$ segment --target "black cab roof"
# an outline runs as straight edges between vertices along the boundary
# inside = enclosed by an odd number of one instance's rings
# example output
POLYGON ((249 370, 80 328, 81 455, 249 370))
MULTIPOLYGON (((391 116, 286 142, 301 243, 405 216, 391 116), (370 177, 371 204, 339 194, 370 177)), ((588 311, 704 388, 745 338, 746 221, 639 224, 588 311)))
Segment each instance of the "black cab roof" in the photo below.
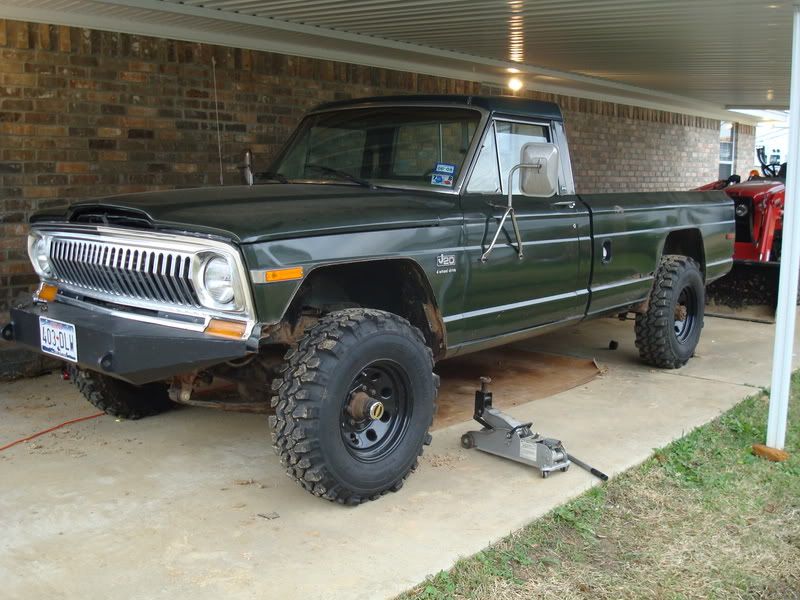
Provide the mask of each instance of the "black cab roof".
POLYGON ((559 106, 555 103, 508 96, 437 95, 401 95, 399 96, 380 96, 330 102, 319 105, 311 112, 352 107, 364 107, 385 104, 452 104, 478 107, 493 113, 514 116, 536 117, 551 120, 564 120, 559 106))

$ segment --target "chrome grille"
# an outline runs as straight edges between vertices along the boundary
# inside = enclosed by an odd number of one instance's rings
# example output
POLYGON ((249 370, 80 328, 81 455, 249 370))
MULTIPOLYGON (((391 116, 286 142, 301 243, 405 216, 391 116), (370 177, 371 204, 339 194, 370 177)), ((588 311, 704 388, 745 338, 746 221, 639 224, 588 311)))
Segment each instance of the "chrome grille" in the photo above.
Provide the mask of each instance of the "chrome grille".
POLYGON ((51 240, 50 255, 56 277, 64 283, 88 293, 99 292, 101 296, 119 298, 123 304, 126 299, 196 308, 201 306, 191 279, 193 254, 176 251, 145 248, 100 241, 91 241, 56 237, 51 240))

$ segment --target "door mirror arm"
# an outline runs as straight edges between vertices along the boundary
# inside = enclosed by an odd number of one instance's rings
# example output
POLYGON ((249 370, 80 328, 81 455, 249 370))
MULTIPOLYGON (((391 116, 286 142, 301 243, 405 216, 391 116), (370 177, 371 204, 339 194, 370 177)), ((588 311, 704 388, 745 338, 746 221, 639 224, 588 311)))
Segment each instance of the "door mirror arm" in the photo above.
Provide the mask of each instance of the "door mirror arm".
POLYGON ((508 180, 508 187, 507 204, 505 207, 490 203, 490 206, 497 208, 504 208, 505 210, 494 236, 489 246, 480 258, 480 262, 486 262, 490 253, 492 252, 496 245, 497 241, 507 219, 510 217, 515 235, 516 243, 515 249, 520 260, 523 258, 523 246, 514 208, 513 207, 513 177, 516 172, 522 169, 533 169, 541 173, 542 164, 521 164, 515 166, 509 171, 508 180))

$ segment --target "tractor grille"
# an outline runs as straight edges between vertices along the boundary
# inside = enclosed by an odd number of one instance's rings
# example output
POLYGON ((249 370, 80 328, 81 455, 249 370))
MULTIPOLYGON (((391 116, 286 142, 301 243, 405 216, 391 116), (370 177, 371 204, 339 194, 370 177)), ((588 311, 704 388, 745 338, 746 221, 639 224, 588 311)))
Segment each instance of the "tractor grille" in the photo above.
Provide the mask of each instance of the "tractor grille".
POLYGON ((193 254, 105 242, 53 237, 50 248, 50 258, 57 278, 77 290, 85 291, 89 297, 93 294, 115 299, 123 303, 126 299, 178 306, 196 308, 201 306, 190 276, 192 268, 193 254))

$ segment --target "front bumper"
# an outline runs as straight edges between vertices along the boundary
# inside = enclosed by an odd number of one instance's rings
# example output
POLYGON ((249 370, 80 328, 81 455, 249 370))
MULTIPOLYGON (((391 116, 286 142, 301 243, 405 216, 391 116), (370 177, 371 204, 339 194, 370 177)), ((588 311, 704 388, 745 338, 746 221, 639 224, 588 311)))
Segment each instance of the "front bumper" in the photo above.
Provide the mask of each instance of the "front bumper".
POLYGON ((248 352, 248 341, 222 338, 162 325, 121 318, 101 312, 56 302, 44 304, 33 304, 11 309, 11 322, 2 329, 3 338, 20 344, 41 354, 39 316, 74 324, 76 329, 77 361, 79 366, 139 385, 160 380, 245 356, 248 352))

